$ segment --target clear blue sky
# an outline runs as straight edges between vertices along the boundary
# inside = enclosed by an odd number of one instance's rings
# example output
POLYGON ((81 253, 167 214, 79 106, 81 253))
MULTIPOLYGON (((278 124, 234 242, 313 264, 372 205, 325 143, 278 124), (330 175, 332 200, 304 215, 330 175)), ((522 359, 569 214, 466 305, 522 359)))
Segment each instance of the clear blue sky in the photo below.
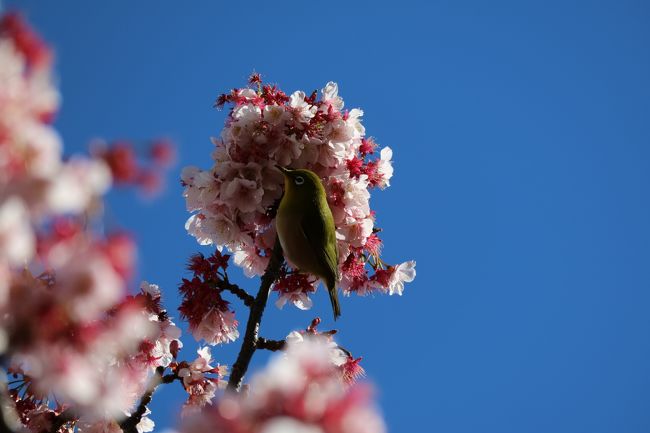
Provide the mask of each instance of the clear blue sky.
MULTIPOLYGON (((369 377, 374 383, 391 432, 492 433, 644 433, 650 432, 650 24, 650 5, 643 1, 546 1, 314 2, 128 1, 8 1, 5 6, 20 6, 56 49, 64 103, 57 123, 69 151, 78 151, 95 136, 143 138, 165 134, 179 142, 180 162, 170 177, 171 186, 159 201, 142 204, 131 192, 111 194, 109 227, 123 226, 135 231, 141 247, 140 276, 162 285, 171 311, 177 306, 176 289, 187 257, 199 248, 183 228, 187 215, 177 180, 182 165, 209 166, 210 136, 219 133, 225 115, 210 108, 217 93, 242 84, 253 69, 288 90, 321 88, 329 79, 338 82, 347 106, 364 108, 367 132, 395 150, 394 186, 371 198, 384 231, 386 260, 417 259, 418 276, 401 297, 344 298, 339 341, 363 359, 369 377)), ((325 329, 332 325, 325 293, 318 293, 312 312, 269 309, 263 324, 263 335, 276 339, 322 315, 325 329)), ((176 388, 159 392, 154 398, 154 418, 160 428, 174 424, 172 409, 184 395, 176 388)), ((235 346, 215 348, 216 359, 231 365, 235 346)), ((253 291, 255 280, 238 279, 253 291)), ((192 358, 194 345, 188 344, 184 356, 192 358)), ((255 365, 265 362, 266 354, 257 355, 255 365)))

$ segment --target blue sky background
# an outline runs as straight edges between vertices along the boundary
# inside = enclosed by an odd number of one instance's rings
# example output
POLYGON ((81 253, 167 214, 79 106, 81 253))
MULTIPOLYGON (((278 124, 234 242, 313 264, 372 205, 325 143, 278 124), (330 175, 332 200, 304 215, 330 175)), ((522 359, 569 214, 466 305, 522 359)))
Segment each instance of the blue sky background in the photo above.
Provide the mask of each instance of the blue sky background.
MULTIPOLYGON (((217 93, 242 85, 254 69, 287 91, 320 89, 329 79, 338 82, 347 107, 362 107, 368 134, 394 149, 395 171, 392 187, 371 197, 384 233, 386 261, 417 260, 418 276, 401 297, 345 298, 338 341, 363 358, 369 379, 376 384, 379 402, 391 432, 492 433, 647 433, 650 429, 650 86, 650 5, 643 1, 556 1, 306 2, 126 1, 96 2, 78 1, 8 1, 5 6, 19 7, 55 47, 64 102, 57 124, 69 151, 80 151, 92 137, 143 139, 163 134, 178 141, 180 160, 161 199, 147 204, 130 191, 110 194, 108 228, 125 227, 135 232, 141 249, 140 277, 161 284, 172 316, 178 303, 176 291, 187 257, 200 248, 183 228, 187 216, 177 179, 182 165, 210 166, 210 136, 219 134, 225 114, 210 108, 217 93)), ((278 339, 320 314, 324 330, 333 326, 326 293, 318 293, 313 311, 267 309, 261 334, 278 339)), ((152 407, 158 428, 171 426, 184 393, 175 385, 156 393, 152 407)), ((238 345, 214 348, 215 359, 231 365, 238 345)), ((192 338, 186 334, 184 357, 194 358, 192 338)), ((267 353, 257 353, 253 368, 265 364, 267 353)), ((256 292, 256 280, 237 279, 256 292)))

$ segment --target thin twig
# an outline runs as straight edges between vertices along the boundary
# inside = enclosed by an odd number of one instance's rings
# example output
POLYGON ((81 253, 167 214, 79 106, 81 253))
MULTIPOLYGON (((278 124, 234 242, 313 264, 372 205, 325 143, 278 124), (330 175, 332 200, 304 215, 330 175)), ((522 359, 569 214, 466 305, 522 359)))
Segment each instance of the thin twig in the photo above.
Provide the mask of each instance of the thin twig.
POLYGON ((273 340, 267 339, 263 337, 258 337, 257 345, 257 349, 265 349, 271 351, 276 351, 283 350, 286 345, 286 340, 273 340))
POLYGON ((222 280, 217 283, 217 285, 220 289, 229 291, 239 298, 246 306, 251 307, 256 299, 243 289, 237 285, 233 284, 226 280, 222 280))
POLYGON ((168 374, 164 376, 163 375, 161 382, 165 384, 167 384, 171 383, 175 380, 178 379, 182 379, 175 374, 168 374))
POLYGON ((274 247, 268 264, 264 274, 261 279, 261 283, 259 291, 251 307, 244 338, 240 351, 232 369, 227 389, 231 391, 239 391, 240 387, 258 343, 259 337, 259 330, 262 318, 268 299, 270 288, 273 283, 277 278, 284 259, 281 244, 276 236, 274 247))

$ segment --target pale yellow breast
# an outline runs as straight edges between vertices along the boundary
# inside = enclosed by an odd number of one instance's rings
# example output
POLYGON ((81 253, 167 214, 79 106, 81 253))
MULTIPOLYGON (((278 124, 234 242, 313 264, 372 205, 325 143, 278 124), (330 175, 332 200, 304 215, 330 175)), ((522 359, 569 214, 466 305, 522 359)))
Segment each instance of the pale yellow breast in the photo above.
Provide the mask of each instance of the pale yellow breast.
POLYGON ((276 227, 279 239, 284 252, 285 258, 302 272, 310 273, 314 275, 321 276, 320 266, 309 242, 302 232, 301 225, 301 215, 281 205, 276 216, 276 227))

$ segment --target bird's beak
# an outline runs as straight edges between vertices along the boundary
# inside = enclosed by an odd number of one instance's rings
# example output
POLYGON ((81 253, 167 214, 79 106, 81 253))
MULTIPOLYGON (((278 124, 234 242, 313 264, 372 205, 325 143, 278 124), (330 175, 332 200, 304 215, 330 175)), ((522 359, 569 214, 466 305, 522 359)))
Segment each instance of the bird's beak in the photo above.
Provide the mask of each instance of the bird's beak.
POLYGON ((281 171, 284 175, 288 175, 290 171, 290 170, 287 169, 279 165, 276 165, 276 168, 281 171))

